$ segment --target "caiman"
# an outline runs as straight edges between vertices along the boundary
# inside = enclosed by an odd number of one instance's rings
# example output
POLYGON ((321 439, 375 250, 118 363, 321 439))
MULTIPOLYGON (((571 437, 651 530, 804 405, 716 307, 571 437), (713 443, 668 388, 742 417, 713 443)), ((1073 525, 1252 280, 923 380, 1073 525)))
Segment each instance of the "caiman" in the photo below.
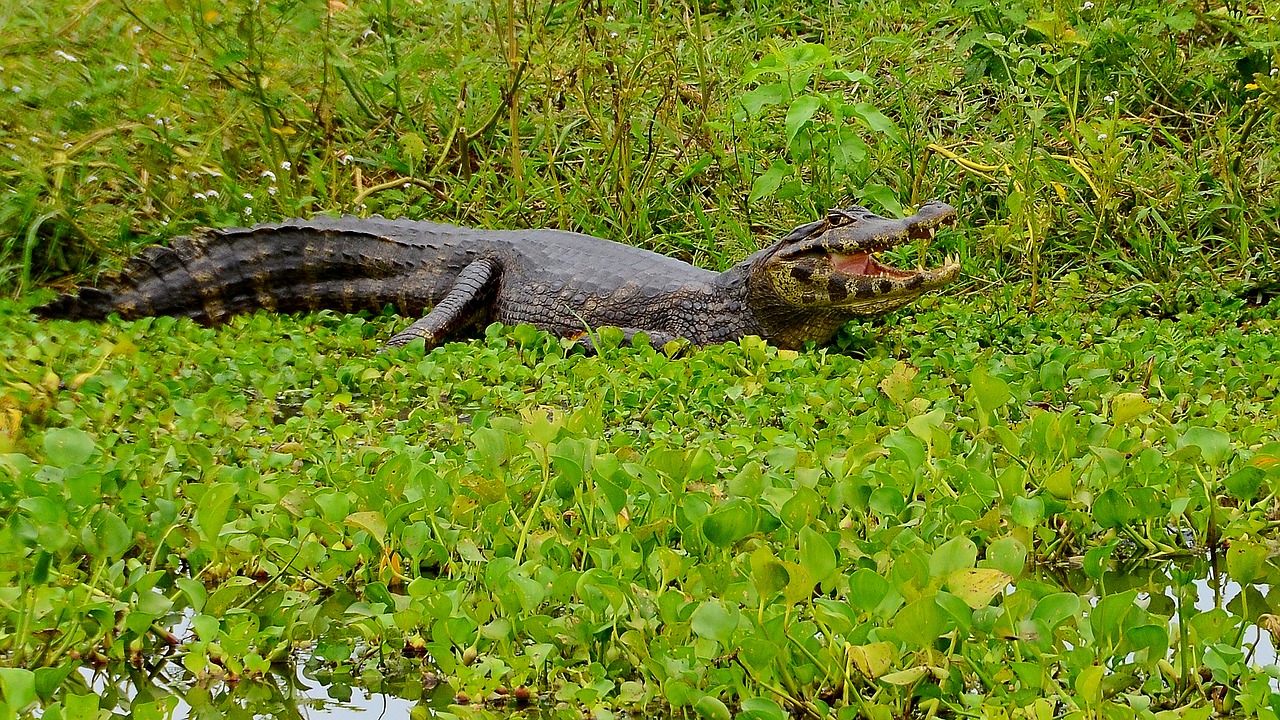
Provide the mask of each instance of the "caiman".
POLYGON ((97 287, 82 287, 34 310, 45 318, 102 319, 115 312, 125 319, 151 315, 187 316, 203 324, 218 324, 237 313, 250 311, 381 310, 388 305, 417 320, 386 342, 399 347, 421 338, 428 349, 476 325, 528 323, 561 337, 580 337, 596 326, 619 326, 627 339, 643 331, 657 347, 679 338, 701 346, 757 335, 783 349, 799 349, 809 342, 825 344, 849 318, 886 313, 957 279, 961 267, 952 257, 935 269, 903 270, 882 263, 876 255, 913 239, 930 239, 938 227, 955 223, 956 211, 942 202, 930 202, 903 220, 881 217, 862 207, 832 210, 825 218, 797 227, 776 243, 718 274, 661 254, 583 234, 557 230, 485 230, 419 221, 322 217, 242 228, 204 230, 174 240, 170 247, 152 246, 126 262, 122 272, 105 275, 97 287))

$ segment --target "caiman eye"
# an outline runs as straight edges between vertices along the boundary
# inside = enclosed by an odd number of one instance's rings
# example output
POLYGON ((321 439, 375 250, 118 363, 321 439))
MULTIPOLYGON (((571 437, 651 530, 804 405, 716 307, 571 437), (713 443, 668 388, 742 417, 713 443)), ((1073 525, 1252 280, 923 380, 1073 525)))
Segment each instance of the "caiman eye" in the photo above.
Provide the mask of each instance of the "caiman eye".
POLYGON ((839 227, 855 223, 859 218, 846 210, 840 209, 833 209, 828 212, 827 221, 831 227, 839 227))

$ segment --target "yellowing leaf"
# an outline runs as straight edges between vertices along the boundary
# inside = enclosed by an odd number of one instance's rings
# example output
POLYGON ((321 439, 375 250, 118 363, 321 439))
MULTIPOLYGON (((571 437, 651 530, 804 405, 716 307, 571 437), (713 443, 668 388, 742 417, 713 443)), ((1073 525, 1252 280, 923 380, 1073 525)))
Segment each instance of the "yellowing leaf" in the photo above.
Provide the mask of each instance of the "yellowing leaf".
POLYGON ((947 583, 947 589, 966 603, 970 608, 977 609, 988 606, 993 598, 1005 588, 1012 580, 1011 576, 999 570, 991 568, 964 568, 950 574, 947 583))
POLYGON ((873 644, 846 647, 846 655, 849 663, 864 676, 870 679, 880 678, 889 668, 896 656, 895 647, 891 642, 878 642, 873 644))
POLYGON ((1113 397, 1111 401, 1111 420, 1114 425, 1122 425, 1146 414, 1152 409, 1153 405, 1140 393, 1122 393, 1113 397))

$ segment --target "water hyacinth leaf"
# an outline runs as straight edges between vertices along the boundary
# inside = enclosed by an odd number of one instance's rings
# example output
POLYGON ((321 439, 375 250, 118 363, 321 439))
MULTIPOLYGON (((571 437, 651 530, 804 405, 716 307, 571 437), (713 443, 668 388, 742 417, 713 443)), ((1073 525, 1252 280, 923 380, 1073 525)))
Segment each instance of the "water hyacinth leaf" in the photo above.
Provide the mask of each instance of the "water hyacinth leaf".
POLYGON ((759 634, 752 634, 742 638, 739 646, 739 656, 745 663, 757 671, 764 671, 771 668, 775 662, 779 652, 777 644, 767 637, 759 634))
POLYGON ((1119 642, 1124 628, 1123 621, 1134 608, 1134 601, 1138 594, 1135 589, 1101 598, 1089 613, 1089 622, 1096 638, 1100 641, 1108 642, 1113 646, 1119 642))
POLYGON ((492 471, 504 464, 507 460, 508 446, 506 433, 490 427, 482 427, 473 431, 471 438, 476 447, 477 460, 488 470, 492 471))
POLYGON ((790 583, 790 575, 783 563, 765 546, 761 546, 752 552, 750 559, 752 574, 752 581, 761 597, 767 599, 782 591, 790 583))
POLYGON ((782 506, 780 516, 782 522, 792 529, 797 531, 812 524, 824 505, 822 498, 813 489, 806 487, 799 487, 794 493, 782 506))
POLYGON ((231 482, 220 482, 209 486, 199 501, 196 517, 197 525, 204 539, 217 542, 239 487, 231 482))
POLYGON ((115 558, 122 556, 133 544, 133 534, 121 518, 113 512, 104 508, 98 511, 81 533, 81 539, 88 551, 94 555, 115 558))
POLYGON ((95 446, 93 438, 83 431, 77 428, 57 428, 48 430, 45 434, 43 444, 48 461, 55 466, 62 468, 84 464, 94 452, 95 446))
POLYGON ((975 402, 985 413, 990 413, 1006 404, 1012 397, 1008 383, 1001 378, 990 375, 986 369, 979 365, 970 374, 971 391, 975 402))
POLYGON ((387 523, 382 513, 375 511, 363 511, 348 515, 344 521, 346 525, 366 531, 375 541, 380 546, 385 546, 387 523))
POLYGON ((854 572, 850 578, 848 599, 853 605, 864 612, 870 612, 879 606, 888 595, 892 587, 889 581, 874 571, 867 568, 860 568, 854 572))
POLYGON ((761 466, 757 461, 753 460, 744 464, 741 470, 730 480, 728 488, 730 495, 747 498, 759 498, 765 489, 765 482, 761 466))
POLYGON ((42 700, 50 700, 70 674, 77 669, 79 663, 67 662, 59 666, 50 666, 38 668, 34 671, 35 691, 42 700))
POLYGON ((1267 546, 1244 540, 1235 540, 1227 551, 1227 573, 1232 580, 1243 585, 1264 582, 1267 575, 1266 561, 1271 553, 1267 546))
POLYGON ((1140 393, 1121 393, 1111 398, 1111 422, 1117 426, 1126 424, 1149 413, 1154 406, 1140 393))
POLYGON ((980 563, 981 566, 998 569, 1015 578, 1021 575, 1026 566, 1027 558, 1027 547, 1016 538, 1010 536, 997 539, 987 546, 985 559, 980 563))
POLYGON ((961 599, 973 610, 986 606, 1009 585, 1012 580, 1011 576, 997 569, 985 568, 964 568, 953 572, 947 579, 946 587, 953 594, 961 599))
POLYGON ((1223 484, 1230 495, 1241 500, 1250 500, 1255 497, 1265 481, 1266 473, 1257 467, 1243 467, 1223 479, 1223 484))
POLYGON ((711 599, 702 602, 695 610, 690 619, 690 626, 694 633, 701 637, 725 643, 731 638, 739 622, 739 612, 736 607, 732 607, 717 599, 711 599))
POLYGON ((1133 508, 1130 502, 1115 489, 1110 489, 1100 494, 1096 499, 1093 506, 1093 515, 1096 522, 1104 528, 1118 528, 1128 524, 1133 516, 1133 508))
POLYGON ((23 668, 0 667, 0 689, 3 693, 5 703, 12 714, 27 708, 36 700, 36 694, 35 675, 33 671, 23 668))
POLYGON ((1088 577, 1096 581, 1101 580, 1103 573, 1107 570, 1111 556, 1117 546, 1114 542, 1105 546, 1090 549, 1085 553, 1082 565, 1082 569, 1088 577))
POLYGON ((1073 593, 1062 592, 1048 595, 1040 599, 1032 613, 1031 618, 1044 623, 1046 627, 1052 630, 1065 620, 1073 616, 1079 611, 1081 604, 1079 596, 1073 593))
POLYGON ((809 527, 802 527, 799 534, 800 548, 800 561, 802 565, 815 581, 820 583, 832 577, 835 573, 837 566, 837 560, 835 552, 825 537, 821 534, 809 527))
POLYGON ((897 635, 911 647, 919 649, 931 646, 946 630, 946 617, 933 596, 926 596, 907 605, 897 612, 893 620, 893 628, 897 635))
POLYGON ((748 535, 756 529, 757 512, 754 506, 742 499, 733 499, 702 518, 702 534, 708 541, 720 548, 727 548, 748 535))
POLYGON ((698 716, 707 720, 732 720, 732 714, 724 702, 713 696, 709 695, 705 695, 694 704, 694 709, 698 716))
POLYGON ((1036 497, 1029 498, 1020 496, 1014 498, 1010 510, 1012 520, 1018 525, 1029 528, 1034 527, 1043 521, 1045 513, 1044 503, 1040 498, 1036 497))
POLYGON ((1196 448, 1200 451, 1200 455, 1209 465, 1216 465, 1226 460, 1232 452, 1232 443, 1229 435, 1222 431, 1214 428, 1196 426, 1189 428, 1177 441, 1177 448, 1196 448))
POLYGON ((785 563, 789 578, 789 582, 784 590, 784 598, 788 604, 797 604, 809 600, 812 596, 816 581, 812 576, 803 566, 793 563, 785 563))
POLYGON ((1168 628, 1162 625, 1150 624, 1130 627, 1125 630, 1125 637, 1134 647, 1137 652, 1146 651, 1147 662, 1151 663, 1164 658, 1168 652, 1170 640, 1168 628))
POLYGON ((978 548, 972 541, 962 536, 951 539, 934 550, 929 559, 929 573, 932 578, 944 578, 963 568, 972 568, 977 560, 978 548))
POLYGON ((741 709, 735 720, 788 720, 789 715, 778 703, 770 698, 762 697, 751 697, 741 701, 741 709))
POLYGON ((881 518, 893 518, 901 514, 906 507, 906 498, 897 488, 882 486, 872 491, 868 503, 868 507, 881 518))
POLYGON ((877 679, 887 672, 897 657, 897 647, 892 643, 882 641, 869 644, 848 646, 846 650, 847 657, 854 667, 866 678, 870 680, 877 679))

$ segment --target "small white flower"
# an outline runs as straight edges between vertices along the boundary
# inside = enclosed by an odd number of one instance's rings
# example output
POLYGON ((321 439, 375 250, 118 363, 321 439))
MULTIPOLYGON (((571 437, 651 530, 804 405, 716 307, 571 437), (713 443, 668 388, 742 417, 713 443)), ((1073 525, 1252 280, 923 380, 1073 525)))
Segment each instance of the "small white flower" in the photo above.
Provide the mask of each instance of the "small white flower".
POLYGON ((253 211, 252 207, 250 207, 246 206, 243 211, 244 215, 248 216, 252 215, 253 211))
POLYGON ((1116 99, 1113 94, 1108 94, 1103 98, 1106 103, 1110 104, 1114 103, 1116 99))
POLYGON ((64 139, 68 135, 67 131, 63 130, 58 133, 59 137, 63 137, 64 139))
POLYGON ((197 192, 192 195, 194 199, 202 200, 206 200, 207 198, 206 194, 199 192, 197 192))
POLYGON ((154 123, 158 126, 162 126, 165 124, 165 120, 161 118, 156 118, 154 123))
POLYGON ((153 119, 156 117, 154 113, 150 113, 147 115, 148 119, 153 119))
POLYGON ((98 176, 91 174, 84 179, 84 182, 87 184, 96 182, 98 180, 98 176))
POLYGON ((1280 69, 1276 68, 1272 68, 1269 73, 1270 76, 1275 76, 1279 71, 1280 73, 1280 69))
POLYGON ((73 145, 72 143, 68 142, 64 143, 63 142, 62 149, 69 149, 74 146, 73 145))
POLYGON ((40 138, 36 136, 31 136, 29 139, 30 143, 37 144, 41 142, 40 138))
POLYGON ((139 65, 144 69, 150 69, 150 65, 149 64, 144 62, 139 65))
MULTIPOLYGON (((10 156, 11 160, 18 162, 21 160, 19 156, 15 154, 10 156)), ((11 189, 10 190, 11 194, 16 194, 16 192, 11 189)))
POLYGON ((1106 140, 1109 136, 1105 133, 1099 133, 1097 137, 1098 141, 1106 140))
MULTIPOLYGON (((361 203, 359 207, 360 207, 361 210, 365 210, 367 209, 367 205, 365 203, 361 203)), ((15 159, 17 159, 16 157, 15 155, 15 159)))
POLYGON ((409 189, 412 183, 406 182, 402 185, 403 189, 409 189))
POLYGON ((270 196, 275 196, 277 192, 277 187, 274 185, 268 187, 267 191, 270 196))
POLYGON ((361 39, 366 39, 372 35, 376 35, 376 31, 371 28, 367 28, 362 34, 361 39))
POLYGON ((195 171, 189 171, 187 174, 188 179, 194 180, 200 178, 200 173, 195 171))
POLYGON ((172 181, 176 181, 178 178, 176 174, 171 173, 170 175, 169 173, 169 179, 172 181))
POLYGON ((610 32, 610 38, 616 38, 618 37, 618 33, 616 32, 610 32))
POLYGON ((252 194, 247 192, 243 193, 242 197, 247 200, 252 200, 254 199, 252 194))
POLYGON ((118 72, 123 72, 128 70, 128 67, 124 64, 120 63, 115 66, 115 70, 118 72))
POLYGON ((67 104, 67 108, 79 108, 84 106, 84 103, 78 100, 73 100, 67 104))
POLYGON ((346 165, 350 162, 355 159, 353 155, 349 154, 344 154, 340 160, 341 164, 346 165))
POLYGON ((7 143, 9 142, 5 143, 5 147, 9 149, 15 149, 16 147, 17 146, 13 143, 7 143))
POLYGON ((610 14, 606 16, 606 21, 611 22, 615 21, 615 16, 611 14, 610 14))
POLYGON ((211 198, 220 197, 220 193, 216 190, 212 189, 206 192, 207 196, 211 198))
POLYGON ((291 165, 290 161, 285 160, 280 163, 280 168, 285 171, 291 170, 291 165))
POLYGON ((185 90, 189 90, 190 88, 190 86, 186 84, 185 84, 181 87, 185 90))
POLYGON ((22 92, 23 88, 15 85, 16 86, 12 86, 11 91, 14 93, 18 93, 22 92))
POLYGON ((1083 4, 1081 8, 1083 10, 1090 10, 1094 7, 1094 3, 1090 0, 1086 0, 1083 4))
POLYGON ((136 25, 132 27, 131 32, 135 34, 141 31, 142 27, 140 25, 136 25))
POLYGON ((221 172, 214 169, 210 169, 206 172, 212 177, 221 177, 221 172))
POLYGON ((173 70, 172 66, 166 63, 167 64, 162 65, 162 70, 169 72, 173 70))
POLYGON ((56 50, 54 53, 55 56, 67 62, 75 63, 79 62, 78 58, 65 52, 61 50, 56 50))
POLYGON ((259 175, 265 178, 269 178, 273 181, 277 180, 274 172, 270 170, 265 170, 259 175))

